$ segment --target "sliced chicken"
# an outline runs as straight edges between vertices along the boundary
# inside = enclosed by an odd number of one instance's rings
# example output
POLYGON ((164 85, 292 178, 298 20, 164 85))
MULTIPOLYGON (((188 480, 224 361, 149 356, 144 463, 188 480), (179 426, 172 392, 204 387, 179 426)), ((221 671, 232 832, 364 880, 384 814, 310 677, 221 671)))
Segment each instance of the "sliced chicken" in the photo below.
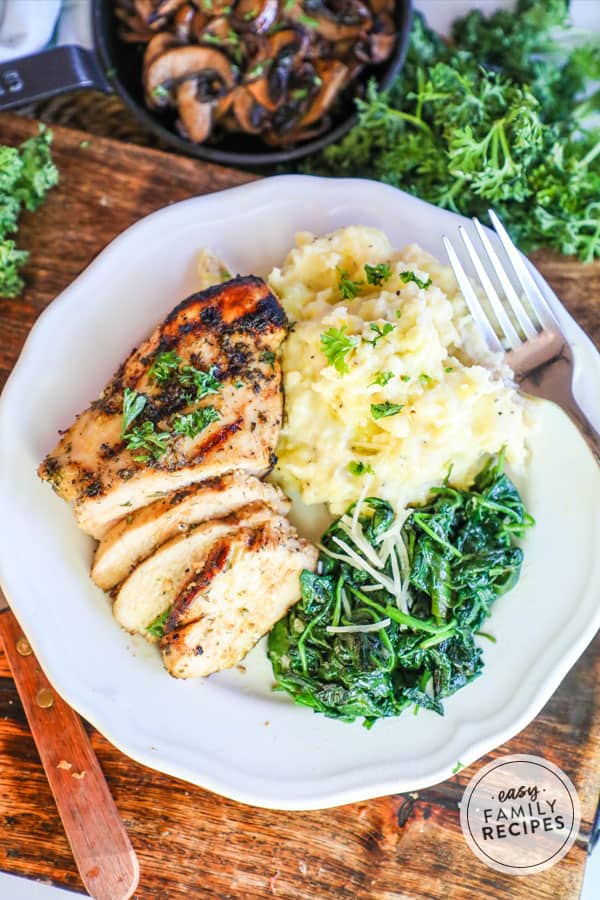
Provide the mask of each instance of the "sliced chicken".
POLYGON ((100 398, 78 417, 40 467, 39 473, 65 501, 72 502, 78 523, 85 532, 100 539, 116 521, 160 497, 188 485, 232 471, 263 475, 271 469, 282 416, 281 372, 278 351, 286 333, 285 312, 262 279, 250 276, 236 278, 193 295, 181 303, 139 348, 132 353, 107 386, 100 398), (157 380, 156 365, 167 353, 179 361, 162 381, 157 380), (124 418, 124 399, 142 407, 129 424, 124 418), (202 390, 203 377, 210 391, 202 390))
POLYGON ((150 640, 154 637, 148 630, 148 626, 171 606, 187 580, 203 566, 207 553, 215 542, 242 527, 258 527, 278 517, 265 503, 254 503, 225 518, 203 523, 172 539, 158 548, 154 554, 138 565, 117 591, 112 610, 116 619, 127 631, 140 633, 150 640))
POLYGON ((283 515, 288 512, 291 502, 281 490, 275 486, 242 472, 236 472, 183 488, 167 498, 160 499, 134 512, 113 526, 102 539, 96 551, 91 572, 92 578, 98 586, 108 591, 126 578, 138 563, 149 556, 166 541, 200 523, 213 519, 221 519, 251 503, 261 501, 283 515))
POLYGON ((160 646, 165 666, 172 675, 181 678, 204 676, 231 667, 240 661, 300 597, 300 575, 303 569, 315 569, 318 551, 306 541, 299 539, 291 527, 285 528, 275 519, 260 526, 240 527, 232 533, 214 542, 205 559, 204 565, 188 582, 178 596, 166 623, 160 646))

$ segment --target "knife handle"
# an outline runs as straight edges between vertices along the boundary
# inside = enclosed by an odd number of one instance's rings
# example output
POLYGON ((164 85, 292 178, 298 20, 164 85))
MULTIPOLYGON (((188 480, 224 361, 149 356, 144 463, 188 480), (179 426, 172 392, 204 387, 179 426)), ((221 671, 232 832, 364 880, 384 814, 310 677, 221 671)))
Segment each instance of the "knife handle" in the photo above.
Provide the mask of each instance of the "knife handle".
POLYGON ((86 889, 94 900, 125 900, 133 895, 139 880, 138 861, 80 717, 54 690, 45 677, 38 662, 13 613, 8 610, 0 614, 0 635, 23 707, 81 877, 86 889))

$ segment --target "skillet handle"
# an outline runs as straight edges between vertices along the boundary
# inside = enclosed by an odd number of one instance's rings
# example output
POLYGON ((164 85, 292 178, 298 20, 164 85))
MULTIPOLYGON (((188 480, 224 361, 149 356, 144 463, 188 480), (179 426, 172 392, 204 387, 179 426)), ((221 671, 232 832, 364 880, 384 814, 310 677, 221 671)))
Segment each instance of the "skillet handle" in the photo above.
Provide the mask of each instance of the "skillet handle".
POLYGON ((87 88, 95 88, 106 93, 112 90, 110 83, 102 70, 94 53, 86 48, 74 45, 66 45, 53 48, 34 54, 0 64, 0 111, 14 108, 76 89, 87 88))

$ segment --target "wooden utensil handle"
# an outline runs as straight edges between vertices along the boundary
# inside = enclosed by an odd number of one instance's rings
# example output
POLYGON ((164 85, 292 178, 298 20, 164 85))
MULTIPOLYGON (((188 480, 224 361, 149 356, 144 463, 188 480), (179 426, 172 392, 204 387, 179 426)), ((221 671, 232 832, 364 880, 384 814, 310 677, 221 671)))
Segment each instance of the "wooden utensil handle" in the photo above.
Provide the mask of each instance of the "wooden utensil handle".
POLYGON ((76 712, 62 700, 47 681, 14 615, 9 610, 0 614, 0 634, 20 698, 83 882, 90 895, 97 900, 125 900, 133 894, 139 879, 138 861, 82 722, 76 712))

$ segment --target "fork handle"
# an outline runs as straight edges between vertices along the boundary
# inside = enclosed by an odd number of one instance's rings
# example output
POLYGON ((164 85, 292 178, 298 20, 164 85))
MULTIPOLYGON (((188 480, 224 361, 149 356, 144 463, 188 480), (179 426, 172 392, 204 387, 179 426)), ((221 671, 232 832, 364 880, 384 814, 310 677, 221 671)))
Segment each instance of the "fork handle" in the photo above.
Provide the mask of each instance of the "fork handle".
POLYGON ((520 386, 525 392, 541 398, 555 402, 569 417, 577 427, 590 449, 596 460, 600 465, 600 434, 594 427, 580 407, 573 394, 571 386, 571 373, 569 365, 564 358, 560 358, 553 363, 521 380, 520 386))

